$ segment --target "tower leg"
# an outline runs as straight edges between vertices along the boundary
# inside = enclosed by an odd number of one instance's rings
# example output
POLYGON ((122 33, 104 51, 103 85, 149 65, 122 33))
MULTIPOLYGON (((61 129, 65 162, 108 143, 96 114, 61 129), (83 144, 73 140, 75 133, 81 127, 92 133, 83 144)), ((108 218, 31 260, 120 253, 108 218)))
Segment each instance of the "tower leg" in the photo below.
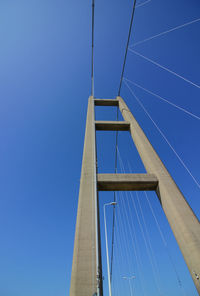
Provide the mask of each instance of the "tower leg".
POLYGON ((125 121, 129 122, 131 135, 142 160, 145 167, 148 173, 156 175, 158 182, 158 186, 156 192, 166 216, 180 248, 190 272, 198 292, 200 296, 200 282, 194 274, 200 274, 200 226, 199 221, 186 201, 183 195, 172 178, 157 154, 134 117, 121 97, 117 97, 120 110, 125 121))
POLYGON ((101 270, 100 247, 99 221, 97 188, 96 175, 96 158, 95 135, 94 108, 94 101, 93 97, 89 97, 86 126, 84 149, 83 155, 81 177, 80 184, 79 199, 77 217, 73 259, 71 279, 70 296, 85 296, 102 295, 101 270))

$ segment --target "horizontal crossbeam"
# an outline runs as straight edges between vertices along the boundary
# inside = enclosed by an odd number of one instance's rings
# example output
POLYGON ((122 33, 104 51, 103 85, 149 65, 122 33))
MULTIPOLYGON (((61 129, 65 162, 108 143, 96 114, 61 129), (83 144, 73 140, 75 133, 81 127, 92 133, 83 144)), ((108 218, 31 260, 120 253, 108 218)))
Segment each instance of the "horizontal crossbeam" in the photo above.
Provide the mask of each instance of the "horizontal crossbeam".
POLYGON ((158 183, 158 181, 155 175, 151 174, 98 174, 97 177, 97 187, 99 191, 149 191, 156 190, 158 183))
POLYGON ((129 131, 130 129, 130 124, 128 122, 122 121, 95 121, 96 130, 113 131, 129 131))
POLYGON ((94 102, 96 106, 118 106, 119 104, 118 100, 114 99, 95 99, 94 102))

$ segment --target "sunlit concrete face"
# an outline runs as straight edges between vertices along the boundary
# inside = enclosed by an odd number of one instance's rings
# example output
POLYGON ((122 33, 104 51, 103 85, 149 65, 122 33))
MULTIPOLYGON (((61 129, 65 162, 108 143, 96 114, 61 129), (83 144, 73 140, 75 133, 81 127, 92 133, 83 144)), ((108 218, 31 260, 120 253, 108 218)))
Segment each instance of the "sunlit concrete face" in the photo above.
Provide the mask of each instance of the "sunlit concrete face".
POLYGON ((168 220, 183 255, 192 277, 198 292, 200 295, 200 284, 195 275, 195 273, 200 273, 200 226, 199 221, 186 201, 183 195, 170 175, 162 162, 145 135, 143 131, 133 116, 125 103, 121 97, 117 97, 120 110, 125 121, 130 123, 130 129, 131 135, 145 167, 148 173, 156 176, 158 180, 158 186, 156 191, 162 207, 168 220))
POLYGON ((84 149, 82 163, 81 179, 80 184, 79 199, 77 217, 75 238, 74 245, 74 251, 72 269, 71 279, 70 296, 81 296, 96 295, 97 289, 97 242, 96 237, 97 233, 96 222, 97 217, 96 190, 96 183, 95 179, 96 175, 96 163, 95 140, 94 111, 94 102, 93 97, 89 97, 86 126, 84 149))

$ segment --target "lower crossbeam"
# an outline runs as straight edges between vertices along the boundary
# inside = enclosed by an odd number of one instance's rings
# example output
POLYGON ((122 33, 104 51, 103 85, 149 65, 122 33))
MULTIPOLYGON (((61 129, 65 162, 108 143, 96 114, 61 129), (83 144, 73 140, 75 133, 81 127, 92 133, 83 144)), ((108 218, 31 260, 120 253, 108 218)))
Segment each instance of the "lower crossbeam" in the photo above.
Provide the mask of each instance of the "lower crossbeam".
POLYGON ((100 191, 151 191, 156 190, 156 189, 158 185, 158 181, 155 175, 151 174, 98 174, 97 177, 97 189, 100 191))

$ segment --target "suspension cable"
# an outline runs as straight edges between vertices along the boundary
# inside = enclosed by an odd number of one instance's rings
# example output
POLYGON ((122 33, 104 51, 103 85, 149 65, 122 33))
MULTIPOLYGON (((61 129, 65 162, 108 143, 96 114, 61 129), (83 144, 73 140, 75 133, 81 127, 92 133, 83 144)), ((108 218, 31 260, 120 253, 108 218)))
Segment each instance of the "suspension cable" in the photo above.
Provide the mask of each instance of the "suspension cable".
MULTIPOLYGON (((126 198, 128 208, 127 212, 126 210, 124 198, 122 199, 121 203, 124 208, 124 219, 127 218, 127 221, 128 227, 125 228, 129 229, 129 231, 132 242, 133 249, 136 261, 136 265, 138 270, 138 275, 141 286, 141 291, 142 295, 147 295, 146 290, 145 281, 144 276, 142 270, 143 270, 140 250, 139 243, 138 238, 137 240, 136 229, 135 224, 133 218, 133 211, 132 211, 130 203, 130 199, 126 190, 124 193, 124 195, 126 198), (130 220, 130 222, 128 218, 128 213, 129 211, 130 220), (145 289, 144 287, 145 285, 145 289)), ((120 151, 118 148, 118 153, 120 168, 120 173, 125 173, 124 163, 123 163, 120 151)), ((133 193, 129 192, 130 197, 133 198, 132 194, 133 193)), ((120 209, 120 207, 117 208, 120 209)))
MULTIPOLYGON (((155 282, 158 292, 160 296, 163 294, 161 288, 160 284, 160 280, 158 276, 158 272, 157 272, 153 258, 151 251, 152 251, 151 248, 150 249, 147 242, 147 238, 146 238, 144 229, 142 225, 141 219, 137 210, 136 204, 135 204, 132 192, 130 192, 130 194, 135 211, 139 226, 145 245, 147 252, 148 257, 151 265, 155 282)), ((125 172, 125 170, 124 165, 119 153, 119 158, 121 170, 124 174, 125 172)), ((127 219, 128 221, 128 217, 127 215, 127 219)), ((137 191, 136 194, 137 196, 137 191)))
POLYGON ((179 155, 171 144, 167 138, 155 122, 152 118, 151 116, 146 109, 139 99, 135 94, 131 88, 130 87, 124 79, 124 83, 125 83, 127 87, 135 98, 139 104, 146 114, 148 116, 163 138, 174 153, 180 162, 186 170, 197 186, 200 190, 200 182, 198 182, 196 178, 195 178, 190 170, 179 155))
MULTIPOLYGON (((183 24, 170 29, 160 33, 147 38, 143 40, 137 42, 131 45, 130 47, 135 47, 137 45, 141 44, 145 42, 153 39, 166 34, 179 29, 187 26, 200 21, 200 18, 194 20, 183 24)), ((140 5, 136 6, 137 7, 140 5)), ((147 3, 146 1, 145 3, 147 3)))
POLYGON ((130 23, 128 36, 126 48, 125 53, 123 65, 122 70, 120 82, 118 93, 118 96, 120 96, 121 89, 122 83, 125 67, 127 55, 129 44, 131 33, 133 21, 134 15, 136 4, 136 0, 134 0, 132 12, 131 19, 130 23))
POLYGON ((155 97, 160 99, 161 100, 178 109, 191 116, 196 119, 200 120, 200 117, 187 110, 182 107, 179 106, 164 98, 159 95, 158 95, 151 91, 132 81, 124 77, 123 79, 129 82, 135 86, 141 89, 155 97))
POLYGON ((156 62, 153 60, 137 52, 136 51, 129 48, 129 52, 130 51, 139 56, 155 65, 160 68, 165 70, 166 71, 183 80, 188 83, 200 89, 200 85, 197 84, 193 82, 179 74, 162 65, 157 62, 156 62))
MULTIPOLYGON (((113 207, 113 214, 112 231, 112 238, 111 255, 111 263, 110 267, 111 265, 110 272, 110 282, 112 282, 112 275, 113 263, 113 259, 114 243, 114 236, 115 220, 115 204, 113 207)), ((117 159, 118 143, 118 131, 116 131, 116 135, 115 150, 115 175, 117 172, 117 159)), ((118 122, 119 112, 119 107, 117 107, 117 120, 118 122)), ((116 193, 114 190, 114 202, 116 202, 116 193)))
POLYGON ((152 1, 153 0, 147 0, 147 1, 140 3, 137 5, 136 4, 136 8, 143 6, 152 1))
POLYGON ((167 243, 165 239, 162 231, 158 221, 156 217, 156 215, 150 202, 146 191, 144 191, 145 195, 147 201, 152 214, 159 232, 161 239, 163 243, 168 256, 171 263, 172 267, 174 270, 178 284, 183 293, 183 295, 187 295, 185 293, 185 290, 182 284, 182 282, 179 275, 174 262, 169 250, 168 247, 167 243))
MULTIPOLYGON (((133 21, 134 14, 136 5, 136 0, 134 0, 130 24, 128 36, 127 43, 126 47, 124 60, 123 65, 120 82, 118 93, 118 96, 120 96, 121 87, 122 83, 125 66, 129 43, 133 21)), ((111 265, 110 278, 111 283, 112 281, 112 277, 113 259, 114 241, 114 236, 115 218, 115 205, 113 208, 113 216, 112 235, 112 239, 111 258, 111 265)), ((116 137, 115 154, 115 173, 117 173, 117 158, 118 140, 118 130, 116 133, 116 137)), ((117 122, 118 120, 119 106, 118 108, 117 106, 117 122)), ((116 194, 114 191, 114 203, 116 200, 116 194)))

